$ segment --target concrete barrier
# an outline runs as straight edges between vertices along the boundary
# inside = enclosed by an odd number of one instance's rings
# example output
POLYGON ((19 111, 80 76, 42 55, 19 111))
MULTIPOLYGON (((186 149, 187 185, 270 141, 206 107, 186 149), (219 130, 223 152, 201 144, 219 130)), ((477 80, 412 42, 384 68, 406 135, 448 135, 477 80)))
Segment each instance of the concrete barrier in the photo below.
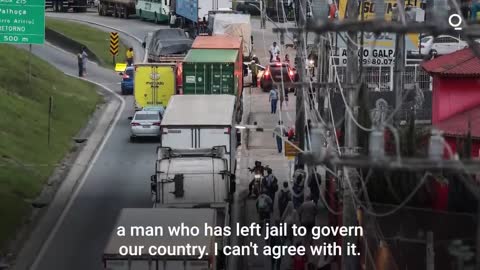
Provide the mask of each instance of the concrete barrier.
POLYGON ((88 59, 97 63, 100 65, 104 64, 102 60, 97 56, 86 46, 60 33, 51 29, 46 27, 45 30, 45 34, 46 40, 52 44, 65 50, 72 53, 77 54, 81 52, 82 47, 86 47, 86 51, 88 55, 88 59))

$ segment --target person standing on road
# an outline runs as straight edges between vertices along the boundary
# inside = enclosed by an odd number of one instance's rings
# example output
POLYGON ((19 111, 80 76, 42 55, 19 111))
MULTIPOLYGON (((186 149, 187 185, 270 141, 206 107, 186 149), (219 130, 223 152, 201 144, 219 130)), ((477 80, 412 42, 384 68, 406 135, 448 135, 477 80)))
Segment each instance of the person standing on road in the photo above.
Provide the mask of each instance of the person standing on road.
POLYGON ((269 196, 267 195, 265 191, 262 191, 256 202, 256 206, 257 212, 259 216, 259 221, 262 225, 263 226, 264 221, 269 221, 270 219, 271 212, 273 212, 273 202, 269 196))
POLYGON ((78 71, 79 77, 83 77, 83 59, 82 54, 81 52, 77 54, 78 66, 78 71))
POLYGON ((254 55, 250 64, 251 75, 252 79, 252 84, 250 84, 254 87, 257 87, 257 81, 258 67, 256 61, 254 59, 257 57, 254 55))
POLYGON ((132 49, 131 47, 127 50, 126 55, 127 66, 131 66, 133 63, 134 58, 134 54, 133 47, 132 49))
POLYGON ((304 200, 304 175, 302 174, 297 174, 295 179, 294 182, 292 189, 293 194, 292 195, 293 204, 295 209, 297 209, 300 207, 304 200))
POLYGON ((273 43, 269 50, 270 56, 270 62, 273 62, 274 58, 276 58, 279 54, 280 56, 280 49, 276 42, 273 42, 273 43))
POLYGON ((283 141, 282 137, 285 135, 286 131, 286 129, 282 121, 279 121, 277 126, 275 128, 273 133, 273 137, 277 138, 276 139, 278 153, 280 154, 282 153, 283 141))
POLYGON ((286 182, 283 182, 283 187, 280 191, 278 201, 279 216, 282 217, 289 202, 291 202, 292 198, 291 192, 288 185, 288 182, 284 181, 286 182))
POLYGON ((83 47, 82 50, 82 56, 83 70, 83 74, 86 75, 87 73, 86 69, 86 65, 88 60, 88 55, 86 51, 86 47, 83 47))
POLYGON ((275 200, 275 193, 277 192, 278 188, 278 180, 273 174, 273 172, 271 168, 267 168, 266 171, 267 171, 267 175, 263 178, 262 183, 262 190, 264 190, 271 199, 273 203, 275 200))
POLYGON ((176 22, 176 17, 175 12, 172 12, 170 16, 170 20, 169 25, 170 28, 175 28, 176 22))
POLYGON ((297 212, 294 207, 292 201, 289 201, 285 209, 283 215, 281 215, 281 222, 286 224, 287 230, 287 234, 286 239, 290 242, 288 243, 293 244, 293 230, 292 225, 297 224, 298 217, 297 216, 297 212))
POLYGON ((269 93, 269 101, 271 104, 271 114, 276 114, 277 105, 278 101, 278 92, 275 87, 272 87, 272 88, 269 93))
POLYGON ((286 107, 288 107, 289 96, 288 98, 289 89, 288 88, 284 88, 284 98, 286 107))
POLYGON ((317 213, 317 207, 315 203, 311 200, 310 196, 308 196, 306 201, 302 204, 298 210, 298 213, 301 226, 303 226, 307 229, 307 233, 310 233, 312 229, 315 225, 315 220, 317 213))

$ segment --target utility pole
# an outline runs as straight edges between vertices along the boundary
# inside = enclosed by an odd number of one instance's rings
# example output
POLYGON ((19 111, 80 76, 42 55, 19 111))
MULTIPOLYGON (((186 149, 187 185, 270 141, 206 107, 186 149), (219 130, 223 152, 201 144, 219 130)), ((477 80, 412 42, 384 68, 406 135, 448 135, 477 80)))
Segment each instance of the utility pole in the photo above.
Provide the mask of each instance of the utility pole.
POLYGON ((260 27, 262 29, 266 29, 266 20, 265 7, 265 3, 264 1, 266 0, 261 0, 260 3, 261 20, 260 23, 261 24, 260 27))
MULTIPOLYGON (((396 33, 395 46, 394 70, 393 77, 393 89, 395 96, 395 108, 401 105, 402 101, 403 92, 404 84, 403 75, 405 71, 405 34, 401 33, 396 33)), ((398 15, 393 18, 401 22, 400 15, 405 10, 403 1, 398 1, 396 13, 398 15)), ((398 117, 395 117, 394 124, 399 124, 399 120, 398 117)))
MULTIPOLYGON (((300 87, 302 88, 297 88, 296 95, 296 120, 295 127, 298 143, 299 141, 299 148, 304 150, 305 142, 305 119, 304 96, 304 86, 300 87)), ((302 31, 297 34, 297 48, 296 57, 297 71, 301 82, 305 84, 306 82, 305 78, 306 74, 305 69, 305 59, 303 56, 305 46, 304 35, 302 31)), ((306 23, 306 0, 298 0, 299 5, 295 7, 298 9, 299 17, 299 28, 304 30, 306 23)), ((299 161, 298 165, 303 168, 303 162, 299 161)))
MULTIPOLYGON (((358 185, 358 176, 357 171, 353 168, 345 167, 343 177, 343 226, 358 226, 357 213, 352 192, 353 193, 358 185), (351 191, 350 187, 354 188, 351 191)), ((356 84, 359 77, 358 56, 358 49, 356 45, 357 41, 357 32, 347 31, 348 38, 347 47, 347 63, 346 74, 347 84, 351 87, 356 84)), ((357 128, 352 118, 355 116, 348 113, 348 108, 345 109, 345 145, 347 150, 346 154, 352 154, 357 144, 357 128)), ((347 254, 348 244, 357 244, 357 237, 347 237, 342 238, 342 270, 354 270, 359 269, 359 260, 357 256, 350 256, 347 254)), ((348 0, 347 7, 347 18, 350 20, 358 20, 359 14, 358 0, 348 0)), ((348 105, 352 111, 352 114, 355 114, 357 103, 357 94, 355 88, 347 88, 347 99, 348 105)))

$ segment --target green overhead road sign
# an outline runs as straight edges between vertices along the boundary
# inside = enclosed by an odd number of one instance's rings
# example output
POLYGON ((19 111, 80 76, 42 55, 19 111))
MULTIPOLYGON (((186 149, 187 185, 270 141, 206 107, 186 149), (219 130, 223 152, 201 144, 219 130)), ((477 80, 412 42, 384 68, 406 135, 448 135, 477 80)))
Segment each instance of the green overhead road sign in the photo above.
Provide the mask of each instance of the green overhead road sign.
POLYGON ((45 37, 45 0, 0 0, 0 43, 11 43, 34 44, 43 44, 45 37))

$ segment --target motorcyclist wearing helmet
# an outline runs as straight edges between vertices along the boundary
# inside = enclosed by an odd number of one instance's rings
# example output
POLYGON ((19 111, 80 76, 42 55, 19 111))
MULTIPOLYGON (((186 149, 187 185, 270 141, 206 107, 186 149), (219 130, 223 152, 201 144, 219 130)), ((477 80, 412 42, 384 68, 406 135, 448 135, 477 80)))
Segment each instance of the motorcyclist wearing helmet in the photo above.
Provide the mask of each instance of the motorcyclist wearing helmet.
MULTIPOLYGON (((260 161, 255 161, 255 166, 256 167, 249 169, 251 173, 258 172, 263 178, 264 174, 265 168, 260 161)), ((250 183, 249 184, 249 192, 248 196, 251 196, 252 191, 255 180, 256 179, 252 179, 250 183)))

